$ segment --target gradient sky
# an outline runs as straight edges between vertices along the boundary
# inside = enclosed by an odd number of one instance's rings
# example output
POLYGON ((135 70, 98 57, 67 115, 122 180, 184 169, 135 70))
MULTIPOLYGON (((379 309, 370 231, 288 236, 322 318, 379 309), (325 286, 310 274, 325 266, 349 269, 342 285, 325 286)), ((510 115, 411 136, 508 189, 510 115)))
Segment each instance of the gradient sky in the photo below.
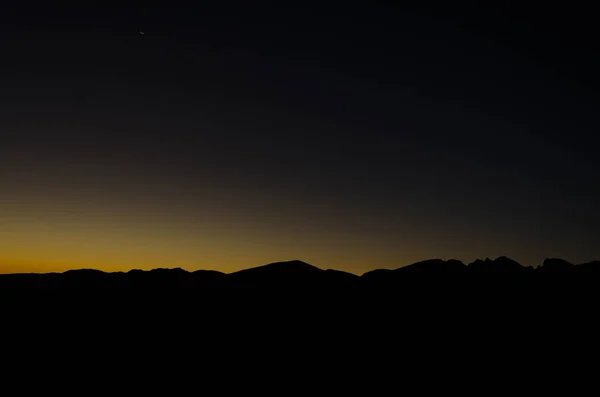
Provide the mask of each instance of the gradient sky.
POLYGON ((428 258, 471 260, 506 255, 527 265, 539 265, 545 257, 561 257, 577 263, 600 258, 600 191, 597 34, 592 12, 552 8, 529 9, 444 7, 346 6, 339 8, 258 8, 233 4, 161 7, 149 5, 109 8, 89 1, 67 7, 5 0, 0 12, 0 272, 58 271, 86 267, 108 270, 166 267, 231 271, 277 261, 300 259, 320 267, 361 273, 376 268, 394 268, 428 258))

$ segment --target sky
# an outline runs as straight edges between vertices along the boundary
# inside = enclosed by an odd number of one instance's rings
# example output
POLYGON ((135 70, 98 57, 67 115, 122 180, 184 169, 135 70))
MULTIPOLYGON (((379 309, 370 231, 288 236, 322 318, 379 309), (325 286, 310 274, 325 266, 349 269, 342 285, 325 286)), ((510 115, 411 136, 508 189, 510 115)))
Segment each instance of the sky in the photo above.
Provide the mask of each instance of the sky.
POLYGON ((66 5, 6 0, 0 8, 0 273, 62 271, 74 268, 95 268, 109 271, 163 267, 232 271, 278 261, 299 259, 319 267, 362 273, 377 268, 395 268, 429 258, 472 260, 506 255, 526 265, 538 265, 547 257, 559 257, 578 263, 600 259, 600 179, 598 102, 600 62, 595 50, 597 32, 590 10, 493 6, 417 6, 379 5, 375 2, 330 8, 302 5, 262 8, 243 2, 185 5, 177 1, 113 7, 92 1, 66 5))

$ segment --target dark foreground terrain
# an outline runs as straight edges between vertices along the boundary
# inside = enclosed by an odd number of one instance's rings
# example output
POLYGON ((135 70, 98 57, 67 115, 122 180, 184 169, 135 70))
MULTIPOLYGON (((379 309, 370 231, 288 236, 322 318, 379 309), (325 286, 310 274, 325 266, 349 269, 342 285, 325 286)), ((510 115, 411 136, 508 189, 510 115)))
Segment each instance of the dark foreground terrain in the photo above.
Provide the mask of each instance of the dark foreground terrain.
MULTIPOLYGON (((122 273, 107 273, 95 270, 74 270, 58 274, 16 274, 0 276, 1 321, 5 351, 12 350, 30 365, 32 357, 46 357, 55 365, 64 357, 79 357, 70 361, 74 366, 104 360, 112 367, 123 366, 125 375, 133 368, 151 367, 164 373, 183 367, 191 380, 208 369, 218 372, 259 372, 259 380, 280 372, 300 383, 319 374, 330 378, 341 371, 346 387, 351 384, 348 374, 373 371, 391 382, 418 381, 420 387, 437 385, 430 378, 458 380, 473 377, 510 388, 518 374, 527 374, 545 364, 564 376, 574 363, 583 363, 596 352, 598 336, 597 316, 600 293, 600 262, 577 265, 550 258, 537 268, 523 266, 505 257, 465 265, 458 261, 428 260, 394 270, 377 270, 360 275, 321 269, 300 261, 274 263, 229 274, 212 271, 189 272, 179 269, 134 270, 122 273)), ((548 372, 530 379, 548 381, 548 372)))
POLYGON ((312 319, 319 313, 324 313, 326 321, 348 312, 355 320, 379 312, 386 318, 395 321, 413 312, 421 316, 436 312, 448 316, 462 312, 477 313, 470 315, 481 316, 494 312, 494 307, 504 307, 506 315, 517 316, 519 312, 529 316, 544 310, 554 312, 562 310, 571 313, 600 304, 600 261, 574 265, 562 259, 547 259, 538 267, 524 266, 507 257, 500 257, 493 260, 487 259, 465 264, 460 261, 434 259, 419 262, 393 270, 379 269, 360 275, 329 269, 325 270, 301 261, 278 262, 230 273, 202 270, 189 272, 179 268, 171 269, 160 268, 148 271, 136 270, 109 273, 91 269, 72 270, 61 273, 0 275, 0 292, 10 297, 4 301, 19 304, 35 299, 36 308, 47 304, 59 310, 100 302, 102 307, 139 313, 147 311, 169 315, 185 309, 197 316, 238 314, 243 316, 263 312, 282 317, 309 313, 312 319))

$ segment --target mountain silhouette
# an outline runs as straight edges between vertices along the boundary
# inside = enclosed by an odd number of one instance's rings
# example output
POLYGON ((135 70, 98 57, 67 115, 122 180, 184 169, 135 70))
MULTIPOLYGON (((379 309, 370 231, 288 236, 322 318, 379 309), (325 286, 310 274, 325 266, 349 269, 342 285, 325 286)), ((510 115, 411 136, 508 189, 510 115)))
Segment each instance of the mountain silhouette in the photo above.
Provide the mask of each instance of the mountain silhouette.
MULTIPOLYGON (((299 260, 277 262, 228 273, 211 270, 198 270, 190 272, 180 268, 158 268, 150 270, 133 269, 127 272, 108 272, 92 269, 79 269, 56 273, 0 274, 0 287, 37 288, 59 287, 78 288, 127 288, 131 287, 154 288, 232 288, 259 287, 306 288, 375 287, 412 288, 411 284, 416 280, 423 286, 423 281, 429 280, 429 285, 443 286, 447 284, 457 284, 464 280, 470 282, 485 274, 526 274, 535 275, 559 273, 564 274, 600 274, 600 261, 594 261, 581 264, 575 264, 559 258, 546 258, 540 267, 524 266, 505 255, 494 259, 476 260, 466 266, 461 260, 429 259, 393 269, 376 269, 360 275, 333 269, 323 269, 299 260)), ((489 281, 495 278, 486 276, 483 280, 489 281)), ((506 282, 510 277, 497 278, 506 282)))
POLYGON ((230 274, 236 277, 260 274, 277 274, 281 275, 300 274, 316 274, 322 272, 322 269, 299 260, 293 260, 291 261, 270 263, 270 264, 259 266, 238 271, 230 274))
POLYGON ((345 272, 333 270, 324 270, 299 260, 294 260, 285 262, 278 262, 234 272, 229 275, 229 279, 233 285, 242 286, 283 286, 287 287, 294 286, 303 286, 308 285, 312 286, 333 284, 337 285, 358 278, 358 276, 345 272))
POLYGON ((513 272, 518 272, 531 271, 534 269, 531 267, 526 267, 520 264, 516 261, 504 256, 502 256, 491 261, 488 257, 484 260, 477 260, 468 265, 468 270, 472 272, 492 272, 496 273, 513 272))
POLYGON ((414 272, 437 273, 459 272, 463 272, 467 270, 467 268, 464 263, 458 260, 449 260, 445 261, 441 259, 432 259, 428 260, 422 261, 409 265, 396 269, 396 272, 414 272))
POLYGON ((575 271, 575 265, 565 260, 558 258, 547 258, 539 268, 538 271, 551 272, 558 272, 575 271))
POLYGON ((575 271, 581 272, 600 273, 600 261, 594 261, 590 262, 577 265, 574 268, 575 271))

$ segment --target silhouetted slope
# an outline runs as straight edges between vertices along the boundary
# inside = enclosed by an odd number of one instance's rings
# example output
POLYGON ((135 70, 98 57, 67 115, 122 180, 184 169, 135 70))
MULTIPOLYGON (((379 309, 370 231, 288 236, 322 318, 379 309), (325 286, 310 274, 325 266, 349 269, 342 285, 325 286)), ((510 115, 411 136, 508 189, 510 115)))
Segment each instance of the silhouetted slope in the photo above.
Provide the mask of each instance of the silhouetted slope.
POLYGON ((111 273, 107 273, 99 270, 91 269, 80 269, 76 270, 70 270, 63 273, 59 276, 55 275, 52 280, 61 286, 70 287, 97 287, 109 285, 118 278, 118 275, 111 273))
POLYGON ((393 270, 387 269, 378 269, 364 273, 361 277, 361 284, 365 286, 379 288, 385 287, 386 289, 395 288, 412 289, 411 283, 415 280, 419 280, 420 284, 424 280, 428 280, 429 287, 439 283, 446 284, 450 278, 454 279, 461 274, 466 273, 467 269, 466 265, 460 261, 454 260, 431 259, 410 264, 393 270))
POLYGON ((394 279, 398 277, 402 277, 403 274, 408 273, 438 274, 457 273, 465 272, 467 270, 466 265, 460 261, 454 260, 432 259, 418 262, 395 269, 377 269, 363 274, 361 278, 366 281, 373 282, 383 281, 390 279, 394 279))
POLYGON ((355 274, 337 270, 332 269, 328 269, 324 271, 323 277, 324 275, 324 280, 332 282, 340 282, 355 283, 359 281, 359 276, 355 275, 355 274))
POLYGON ((578 272, 595 273, 600 273, 600 261, 594 261, 586 263, 585 263, 574 266, 574 270, 578 272))
POLYGON ((191 273, 191 278, 195 284, 198 284, 208 286, 219 286, 224 285, 227 281, 227 274, 218 271, 208 270, 198 270, 191 273))
POLYGON ((180 268, 170 269, 162 268, 158 268, 148 271, 132 270, 126 273, 124 280, 127 285, 144 286, 163 286, 170 287, 174 286, 181 287, 192 286, 190 273, 180 268))
POLYGON ((291 260, 293 261, 277 262, 255 267, 246 269, 231 273, 229 274, 235 277, 263 274, 269 275, 274 274, 282 275, 299 274, 310 274, 308 273, 316 274, 322 272, 323 270, 300 260, 291 260))
POLYGON ((468 271, 466 265, 462 262, 458 260, 450 260, 433 259, 429 260, 422 261, 409 265, 394 270, 401 273, 408 272, 437 273, 460 272, 468 271))

